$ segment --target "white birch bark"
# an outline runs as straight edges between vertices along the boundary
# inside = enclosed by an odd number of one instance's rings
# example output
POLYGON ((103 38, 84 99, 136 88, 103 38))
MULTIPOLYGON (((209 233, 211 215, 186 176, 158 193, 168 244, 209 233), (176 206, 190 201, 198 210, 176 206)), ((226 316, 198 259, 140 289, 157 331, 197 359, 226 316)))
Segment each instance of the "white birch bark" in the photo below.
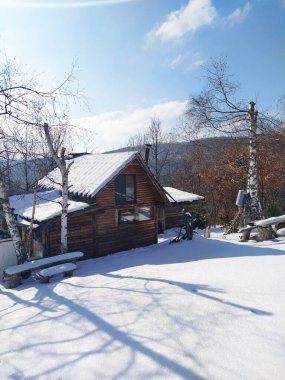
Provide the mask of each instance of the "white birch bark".
POLYGON ((61 153, 61 157, 58 157, 52 144, 51 138, 49 132, 49 126, 45 122, 44 129, 47 141, 48 146, 53 158, 55 161, 61 173, 62 181, 62 200, 61 205, 62 209, 61 216, 61 253, 67 252, 68 248, 67 235, 68 227, 67 223, 68 207, 68 175, 70 167, 73 162, 72 162, 67 165, 64 158, 65 150, 63 147, 61 153))
POLYGON ((13 212, 10 206, 9 202, 4 183, 0 176, 0 200, 3 210, 8 229, 12 240, 17 258, 17 263, 20 264, 24 263, 27 259, 27 255, 26 250, 21 238, 15 219, 13 212))
POLYGON ((257 165, 257 150, 256 146, 257 130, 257 111, 255 111, 255 104, 252 100, 249 104, 250 131, 249 138, 249 166, 247 186, 247 191, 250 195, 250 216, 251 220, 257 220, 261 218, 261 213, 262 213, 258 195, 257 165))
POLYGON ((33 227, 35 214, 37 195, 38 183, 37 181, 34 189, 33 200, 33 202, 32 215, 30 223, 28 236, 27 245, 27 252, 29 257, 31 257, 32 253, 33 232, 33 227))
POLYGON ((67 225, 68 205, 68 170, 63 171, 65 172, 61 171, 62 177, 62 202, 61 207, 62 205, 61 222, 61 253, 63 253, 67 252, 68 248, 67 243, 67 230, 68 232, 67 225))

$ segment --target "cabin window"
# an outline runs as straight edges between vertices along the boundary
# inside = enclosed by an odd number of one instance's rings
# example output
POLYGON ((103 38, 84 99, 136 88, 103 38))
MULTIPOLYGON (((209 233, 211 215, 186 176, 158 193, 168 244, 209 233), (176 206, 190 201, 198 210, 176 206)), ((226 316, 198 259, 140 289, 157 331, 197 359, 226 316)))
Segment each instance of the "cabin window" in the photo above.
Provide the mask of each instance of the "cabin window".
POLYGON ((120 205, 130 203, 135 203, 136 199, 136 186, 135 175, 124 174, 118 175, 115 180, 115 200, 117 205, 120 205))
POLYGON ((118 220, 119 224, 128 224, 132 223, 137 222, 152 220, 153 218, 153 208, 151 207, 142 207, 138 208, 133 208, 124 210, 120 210, 118 213, 118 220))

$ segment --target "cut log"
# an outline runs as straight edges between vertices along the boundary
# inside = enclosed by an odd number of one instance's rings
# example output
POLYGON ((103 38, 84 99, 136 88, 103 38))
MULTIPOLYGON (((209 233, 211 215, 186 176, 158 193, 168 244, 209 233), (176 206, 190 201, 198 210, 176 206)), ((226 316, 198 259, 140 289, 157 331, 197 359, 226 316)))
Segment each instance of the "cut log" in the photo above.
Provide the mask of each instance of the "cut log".
POLYGON ((269 227, 257 227, 257 240, 255 241, 260 241, 269 240, 275 237, 274 234, 274 232, 271 226, 267 226, 269 227))
POLYGON ((248 229, 244 229, 242 232, 241 237, 241 241, 243 242, 247 242, 249 240, 251 231, 253 229, 249 228, 248 229))
POLYGON ((243 227, 239 229, 239 231, 241 234, 240 241, 243 242, 247 242, 250 238, 251 231, 256 227, 249 225, 245 226, 247 227, 243 227))

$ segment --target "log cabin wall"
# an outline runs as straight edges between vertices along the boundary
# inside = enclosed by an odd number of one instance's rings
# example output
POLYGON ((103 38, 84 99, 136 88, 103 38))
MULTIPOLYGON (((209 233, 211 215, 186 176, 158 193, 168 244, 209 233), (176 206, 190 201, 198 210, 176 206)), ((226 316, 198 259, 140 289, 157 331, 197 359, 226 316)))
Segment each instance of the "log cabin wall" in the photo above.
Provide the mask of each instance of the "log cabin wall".
MULTIPOLYGON (((88 258, 94 257, 96 250, 95 211, 91 209, 87 209, 79 212, 68 214, 68 251, 81 251, 85 253, 85 257, 88 258)), ((52 256, 60 253, 60 230, 61 232, 60 218, 55 218, 42 225, 42 239, 43 243, 46 248, 45 252, 45 256, 52 256)))
POLYGON ((97 215, 96 221, 97 231, 98 255, 105 255, 109 253, 116 252, 142 246, 153 244, 157 243, 157 232, 156 205, 163 202, 158 192, 145 172, 137 159, 122 170, 120 174, 131 174, 135 175, 136 181, 136 198, 135 202, 124 205, 116 205, 115 200, 115 180, 113 180, 97 195, 96 199, 106 212, 97 215), (152 220, 142 221, 125 224, 119 224, 118 219, 118 213, 122 210, 127 210, 136 207, 153 207, 153 216, 152 220))
POLYGON ((180 227, 184 225, 185 223, 184 218, 182 212, 182 208, 181 206, 177 204, 174 204, 170 206, 165 208, 165 228, 168 229, 176 227, 180 227))

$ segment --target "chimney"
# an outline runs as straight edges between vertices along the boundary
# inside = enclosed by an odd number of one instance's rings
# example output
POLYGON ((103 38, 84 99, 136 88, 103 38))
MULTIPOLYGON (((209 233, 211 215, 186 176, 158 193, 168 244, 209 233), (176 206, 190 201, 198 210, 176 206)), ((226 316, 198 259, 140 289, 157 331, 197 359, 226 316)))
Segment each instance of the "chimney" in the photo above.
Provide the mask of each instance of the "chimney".
POLYGON ((148 167, 149 157, 150 149, 152 146, 152 144, 145 144, 145 162, 148 167))

